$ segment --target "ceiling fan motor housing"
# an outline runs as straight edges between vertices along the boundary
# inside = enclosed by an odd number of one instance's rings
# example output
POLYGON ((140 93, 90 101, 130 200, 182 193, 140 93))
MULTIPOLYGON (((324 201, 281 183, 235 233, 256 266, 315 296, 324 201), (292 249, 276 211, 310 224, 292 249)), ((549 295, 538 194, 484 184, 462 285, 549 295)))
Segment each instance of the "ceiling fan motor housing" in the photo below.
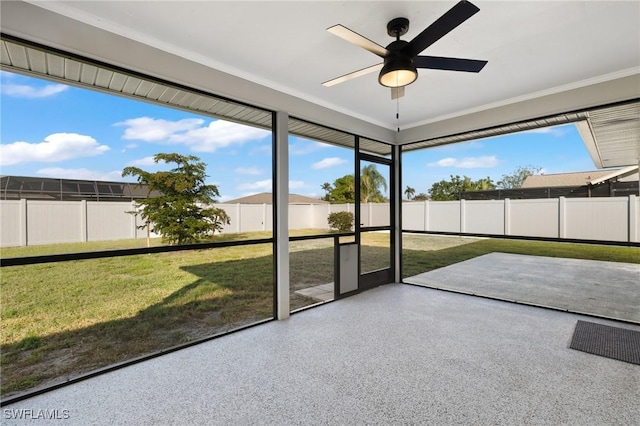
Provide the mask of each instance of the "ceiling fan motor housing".
POLYGON ((402 87, 412 83, 416 80, 418 76, 417 69, 411 57, 401 50, 409 43, 403 40, 396 40, 388 45, 386 48, 389 53, 384 58, 384 65, 379 75, 379 83, 384 86, 389 87, 402 87))

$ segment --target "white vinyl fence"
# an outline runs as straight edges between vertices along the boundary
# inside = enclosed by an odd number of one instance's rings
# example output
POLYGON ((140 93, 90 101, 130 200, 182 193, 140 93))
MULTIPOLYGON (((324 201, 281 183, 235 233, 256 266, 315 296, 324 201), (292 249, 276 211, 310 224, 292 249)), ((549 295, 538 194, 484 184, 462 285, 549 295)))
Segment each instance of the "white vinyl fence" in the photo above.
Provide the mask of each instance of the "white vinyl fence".
POLYGON ((629 242, 640 242, 640 198, 631 194, 629 197, 566 198, 546 199, 468 201, 464 200, 443 202, 431 201, 403 203, 402 230, 464 233, 570 239, 629 242))
MULTIPOLYGON (((629 242, 640 242, 640 198, 632 195, 628 197, 515 200, 423 202, 404 202, 403 207, 403 230, 522 236, 629 242)), ((137 228, 142 224, 140 218, 127 213, 136 209, 133 202, 52 201, 32 200, 0 200, 0 246, 4 247, 137 238, 146 238, 146 230, 137 228)), ((272 230, 272 207, 266 204, 216 204, 230 215, 231 224, 224 227, 222 233, 231 233, 272 230)), ((310 204, 289 206, 289 229, 328 229, 327 216, 331 213, 341 211, 354 211, 354 204, 310 204)), ((390 224, 389 205, 385 203, 361 205, 362 226, 384 226, 390 224)))

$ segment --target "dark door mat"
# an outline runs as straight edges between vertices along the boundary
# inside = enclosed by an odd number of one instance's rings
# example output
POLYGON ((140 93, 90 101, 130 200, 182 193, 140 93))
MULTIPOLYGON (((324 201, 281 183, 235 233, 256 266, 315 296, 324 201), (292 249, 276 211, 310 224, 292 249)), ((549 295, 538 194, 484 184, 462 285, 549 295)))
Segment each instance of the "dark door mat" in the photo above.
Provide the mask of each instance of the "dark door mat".
POLYGON ((570 346, 569 347, 573 349, 626 362, 640 365, 640 331, 632 330, 589 322, 578 320, 575 329, 570 346))

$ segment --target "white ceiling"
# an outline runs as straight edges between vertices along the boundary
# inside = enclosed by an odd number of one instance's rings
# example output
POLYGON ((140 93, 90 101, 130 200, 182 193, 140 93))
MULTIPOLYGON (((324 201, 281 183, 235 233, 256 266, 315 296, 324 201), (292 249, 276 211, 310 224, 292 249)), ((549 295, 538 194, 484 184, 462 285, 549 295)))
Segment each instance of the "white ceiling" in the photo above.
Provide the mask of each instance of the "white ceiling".
MULTIPOLYGON (((389 90, 379 85, 375 73, 329 88, 320 85, 323 81, 380 62, 376 56, 325 31, 327 27, 340 23, 382 45, 393 41, 386 33, 386 22, 401 15, 411 20, 411 27, 405 39, 411 39, 455 4, 451 1, 363 1, 341 2, 330 1, 188 2, 158 1, 59 1, 31 2, 47 9, 277 90, 390 129, 396 129, 396 102, 391 100, 389 90)), ((406 96, 400 100, 400 126, 405 128, 582 86, 640 73, 640 3, 636 1, 617 2, 605 1, 570 2, 524 1, 503 2, 476 0, 479 12, 426 50, 423 54, 488 60, 488 65, 478 74, 420 69, 418 81, 406 88, 406 96)))

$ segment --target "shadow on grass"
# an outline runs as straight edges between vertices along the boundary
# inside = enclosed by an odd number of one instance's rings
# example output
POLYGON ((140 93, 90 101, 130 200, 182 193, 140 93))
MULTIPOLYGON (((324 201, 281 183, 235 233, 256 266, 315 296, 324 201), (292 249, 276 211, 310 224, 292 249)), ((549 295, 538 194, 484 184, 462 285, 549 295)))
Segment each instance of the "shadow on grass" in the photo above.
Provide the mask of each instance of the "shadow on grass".
POLYGON ((159 302, 140 311, 133 317, 109 321, 70 331, 43 336, 30 336, 17 343, 2 345, 2 398, 41 385, 52 385, 96 369, 230 330, 241 326, 272 317, 273 309, 273 256, 264 256, 248 259, 186 266, 182 269, 198 277, 195 281, 181 288, 159 302))
MULTIPOLYGON (((132 317, 109 321, 74 330, 42 336, 30 336, 16 343, 1 345, 2 383, 2 399, 39 386, 56 384, 100 368, 234 329, 258 321, 273 317, 273 256, 263 256, 248 259, 219 262, 214 261, 180 268, 198 278, 156 303, 145 308, 132 317)), ((317 302, 292 293, 297 289, 333 281, 333 247, 291 253, 291 282, 296 284, 291 287, 291 309, 294 310, 317 302)))

